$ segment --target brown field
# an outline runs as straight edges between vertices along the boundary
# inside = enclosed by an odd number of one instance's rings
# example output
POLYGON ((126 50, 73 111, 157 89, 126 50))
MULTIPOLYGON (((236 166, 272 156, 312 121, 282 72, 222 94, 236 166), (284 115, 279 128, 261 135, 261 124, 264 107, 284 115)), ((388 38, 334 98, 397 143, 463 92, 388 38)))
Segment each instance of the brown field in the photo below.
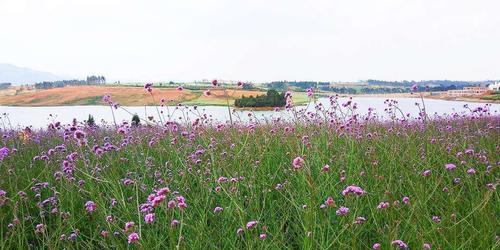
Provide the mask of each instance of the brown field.
MULTIPOLYGON (((211 96, 204 97, 201 90, 192 91, 188 90, 179 91, 172 88, 154 88, 153 91, 155 102, 147 91, 142 87, 122 86, 66 86, 68 87, 40 90, 23 90, 11 88, 0 92, 0 105, 17 106, 47 106, 70 105, 104 105, 101 98, 106 94, 110 94, 113 101, 126 106, 155 105, 160 103, 160 99, 171 100, 175 102, 192 103, 200 105, 206 104, 215 105, 222 105, 226 103, 226 97, 223 89, 215 89, 211 90, 211 96)), ((242 96, 259 95, 265 93, 260 91, 234 90, 228 90, 229 99, 233 100, 242 96)))

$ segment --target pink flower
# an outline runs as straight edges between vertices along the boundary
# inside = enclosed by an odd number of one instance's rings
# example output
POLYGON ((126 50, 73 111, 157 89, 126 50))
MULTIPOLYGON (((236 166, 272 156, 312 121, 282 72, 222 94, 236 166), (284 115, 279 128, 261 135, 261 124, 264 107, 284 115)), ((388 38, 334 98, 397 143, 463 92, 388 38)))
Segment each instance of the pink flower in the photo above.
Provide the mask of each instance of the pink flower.
POLYGON ((43 233, 45 230, 46 226, 43 224, 37 224, 35 228, 35 232, 38 233, 43 233))
POLYGON ((471 168, 467 170, 467 173, 471 175, 476 173, 476 170, 473 168, 471 168))
POLYGON ((432 216, 432 220, 437 223, 441 222, 441 219, 437 216, 432 216))
POLYGON ((330 167, 329 165, 324 165, 322 168, 322 172, 328 172, 330 167))
POLYGON ((95 203, 92 201, 87 201, 85 204, 85 208, 87 212, 92 213, 94 210, 95 212, 96 207, 97 207, 95 203))
POLYGON ((214 209, 214 213, 218 214, 219 213, 223 211, 223 208, 221 207, 215 207, 214 209))
POLYGON ((427 250, 431 249, 431 245, 428 243, 424 243, 423 245, 423 249, 426 250, 427 250))
POLYGON ((183 87, 182 86, 178 86, 176 89, 179 91, 183 91, 183 87))
POLYGON ((405 196, 406 197, 403 197, 402 201, 404 202, 402 203, 408 204, 410 199, 408 198, 410 197, 405 196))
POLYGON ((243 228, 238 228, 236 232, 237 235, 241 235, 243 232, 244 231, 243 228))
POLYGON ((401 240, 395 240, 390 243, 394 246, 395 246, 401 249, 407 249, 408 247, 406 243, 401 240))
POLYGON ((154 223, 153 222, 155 219, 155 214, 153 213, 148 213, 150 214, 146 214, 144 220, 145 218, 145 222, 148 224, 154 223))
POLYGON ((151 83, 146 83, 144 86, 144 87, 148 92, 152 92, 152 88, 153 84, 151 83))
POLYGON ((134 232, 135 233, 131 233, 128 237, 128 244, 131 244, 139 240, 139 236, 138 234, 134 232))
POLYGON ((304 163, 304 159, 300 157, 297 157, 293 159, 292 164, 294 169, 299 169, 301 168, 303 163, 304 163))
POLYGON ((417 91, 418 87, 417 88, 417 84, 413 84, 411 87, 411 91, 413 92, 417 91))
POLYGON ((164 188, 159 189, 156 193, 157 196, 164 195, 170 192, 170 189, 168 187, 164 187, 164 188))
POLYGON ((456 165, 451 163, 447 163, 449 164, 445 164, 445 169, 448 170, 454 170, 456 167, 456 165))
POLYGON ((425 177, 430 175, 431 174, 431 170, 425 170, 421 173, 423 174, 421 175, 425 177))
POLYGON ((211 95, 210 89, 209 91, 208 89, 203 92, 204 96, 208 96, 207 97, 211 95))
POLYGON ((257 225, 258 221, 250 221, 246 224, 246 228, 248 229, 251 229, 257 225))
POLYGON ((354 185, 351 185, 347 187, 342 191, 342 195, 346 196, 352 193, 359 196, 362 195, 366 193, 363 189, 359 187, 354 185))
POLYGON ((170 225, 172 226, 170 227, 174 227, 178 225, 179 224, 181 223, 177 220, 175 219, 172 220, 170 225))
POLYGON ((375 243, 374 245, 373 243, 372 249, 380 249, 381 245, 380 243, 375 243))
POLYGON ((263 233, 259 235, 259 238, 262 240, 266 239, 267 235, 264 233, 263 233))
POLYGON ((342 206, 338 209, 337 208, 336 214, 339 216, 343 216, 347 214, 348 214, 349 210, 349 208, 342 206))
POLYGON ((109 234, 109 232, 105 230, 103 230, 101 231, 101 235, 103 238, 107 238, 109 234))
POLYGON ((237 83, 238 88, 239 87, 243 86, 243 82, 239 81, 237 83))
POLYGON ((128 221, 130 222, 126 222, 125 225, 124 231, 127 232, 133 227, 135 226, 135 223, 132 221, 128 221))
POLYGON ((211 81, 213 82, 211 82, 214 87, 218 85, 218 82, 215 78, 214 80, 211 81))
POLYGON ((335 202, 333 198, 332 197, 328 197, 324 203, 325 205, 330 206, 335 206, 335 202))
POLYGON ((377 205, 377 209, 384 209, 388 207, 389 207, 389 202, 380 202, 378 206, 377 205))

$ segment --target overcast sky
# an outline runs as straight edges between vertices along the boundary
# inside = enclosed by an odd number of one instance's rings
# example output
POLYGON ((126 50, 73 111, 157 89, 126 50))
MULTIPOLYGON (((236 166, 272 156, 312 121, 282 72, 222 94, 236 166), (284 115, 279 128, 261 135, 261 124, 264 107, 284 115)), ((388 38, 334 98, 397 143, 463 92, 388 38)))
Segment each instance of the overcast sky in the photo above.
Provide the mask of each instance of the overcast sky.
POLYGON ((388 80, 459 79, 469 80, 500 79, 500 0, 494 0, 281 0, 198 0, 0 0, 0 63, 9 63, 68 76, 84 77, 88 74, 103 74, 113 80, 192 80, 206 78, 218 78, 250 81, 297 80, 353 81, 372 78, 388 80))

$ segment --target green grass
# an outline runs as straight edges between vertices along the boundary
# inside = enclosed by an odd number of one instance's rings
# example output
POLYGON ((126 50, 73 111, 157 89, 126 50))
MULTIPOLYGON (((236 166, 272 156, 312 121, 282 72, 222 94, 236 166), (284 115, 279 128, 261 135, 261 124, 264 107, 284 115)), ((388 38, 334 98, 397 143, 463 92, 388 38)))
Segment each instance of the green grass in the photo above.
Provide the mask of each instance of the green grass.
POLYGON ((391 249, 391 240, 402 239, 413 249, 420 249, 426 241, 435 249, 498 249, 499 222, 497 217, 500 210, 498 191, 487 189, 485 184, 498 182, 499 140, 498 117, 473 120, 465 119, 435 121, 424 126, 420 123, 375 123, 351 125, 351 132, 313 124, 295 125, 292 132, 286 132, 290 124, 261 125, 252 129, 241 127, 217 129, 204 126, 182 128, 176 132, 153 127, 133 128, 127 136, 106 129, 86 130, 88 145, 79 148, 71 132, 65 141, 62 132, 39 131, 26 140, 19 133, 1 132, 5 136, 1 145, 19 150, 0 161, 0 188, 7 192, 0 210, 0 249, 46 248, 51 249, 93 249, 97 248, 170 249, 177 247, 181 249, 369 249, 376 241, 382 244, 382 249, 391 249), (188 207, 184 210, 166 208, 166 202, 176 196, 171 191, 166 201, 154 209, 156 218, 153 224, 145 224, 143 214, 138 211, 138 205, 146 202, 148 195, 160 187, 167 187, 185 197, 188 207), (59 177, 62 162, 70 152, 77 152, 73 176, 59 177), (105 136, 122 150, 107 152, 99 156, 92 153, 92 146, 104 144, 105 136), (139 241, 129 245, 123 228, 126 221, 134 221, 136 226, 132 230, 140 235, 139 241), (363 196, 342 196, 341 191, 352 183, 367 191, 363 196), (33 160, 34 156, 46 154, 50 148, 65 144, 68 151, 53 153, 47 161, 33 160), (258 221, 258 226, 237 236, 236 230, 252 220, 258 221), (298 155, 305 159, 303 167, 295 171, 291 163, 298 155), (84 204, 89 200, 98 204, 94 213, 85 212, 84 204), (333 197, 337 207, 319 208, 329 196, 333 197), (350 207, 347 216, 336 216, 336 209, 341 206, 350 207), (48 227, 43 233, 35 234, 35 226, 41 222, 48 227), (63 234, 67 237, 76 230, 79 234, 74 241, 59 239, 63 234), (43 206, 36 205, 50 197, 55 197, 56 203, 43 206), (382 210, 375 208, 382 200, 390 203, 389 208, 382 210), (40 182, 48 182, 48 186, 37 191, 31 188, 40 182), (447 172, 443 166, 448 163, 456 163, 457 169, 447 172), (359 215, 365 217, 367 222, 359 225, 353 223, 359 215), (472 148, 477 155, 456 154, 472 148), (169 225, 174 218, 182 223, 174 228, 169 225), (423 177, 421 173, 427 169, 433 170, 429 177, 423 177), (212 212, 217 205, 224 209, 219 215, 212 212), (225 183, 216 182, 221 175, 230 179, 225 183), (181 135, 181 131, 187 131, 193 135, 191 139, 181 135), (411 199, 408 205, 400 202, 405 195, 411 199), (17 218, 20 222, 9 229, 7 225, 17 218), (465 172, 471 167, 478 172, 472 176, 465 172), (331 167, 327 173, 320 170, 326 163, 331 167), (112 223, 104 220, 109 214, 115 218, 112 223), (441 222, 432 222, 432 216, 440 216, 441 222), (125 179, 133 180, 133 185, 123 185, 125 179), (17 194, 20 190, 27 193, 26 199, 17 194), (107 238, 100 236, 103 230, 110 232, 107 238), (258 239, 261 233, 268 234, 265 240, 258 239), (130 144, 119 146, 128 137, 130 144), (117 206, 110 205, 112 198, 117 200, 117 206), (459 185, 452 182, 455 178, 461 178, 459 185), (202 154, 194 155, 200 149, 205 150, 202 154), (64 220, 62 213, 70 213, 64 220), (239 181, 230 182, 232 176, 239 181), (488 173, 487 166, 493 166, 488 173))

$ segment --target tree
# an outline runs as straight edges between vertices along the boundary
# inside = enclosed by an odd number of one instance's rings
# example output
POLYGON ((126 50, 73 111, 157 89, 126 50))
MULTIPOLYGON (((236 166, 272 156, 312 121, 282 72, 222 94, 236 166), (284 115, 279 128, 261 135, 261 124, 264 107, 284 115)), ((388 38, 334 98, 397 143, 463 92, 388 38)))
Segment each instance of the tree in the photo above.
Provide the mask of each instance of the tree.
POLYGON ((134 114, 132 118, 132 122, 131 122, 133 126, 139 126, 140 124, 140 119, 138 115, 136 114, 134 114))

